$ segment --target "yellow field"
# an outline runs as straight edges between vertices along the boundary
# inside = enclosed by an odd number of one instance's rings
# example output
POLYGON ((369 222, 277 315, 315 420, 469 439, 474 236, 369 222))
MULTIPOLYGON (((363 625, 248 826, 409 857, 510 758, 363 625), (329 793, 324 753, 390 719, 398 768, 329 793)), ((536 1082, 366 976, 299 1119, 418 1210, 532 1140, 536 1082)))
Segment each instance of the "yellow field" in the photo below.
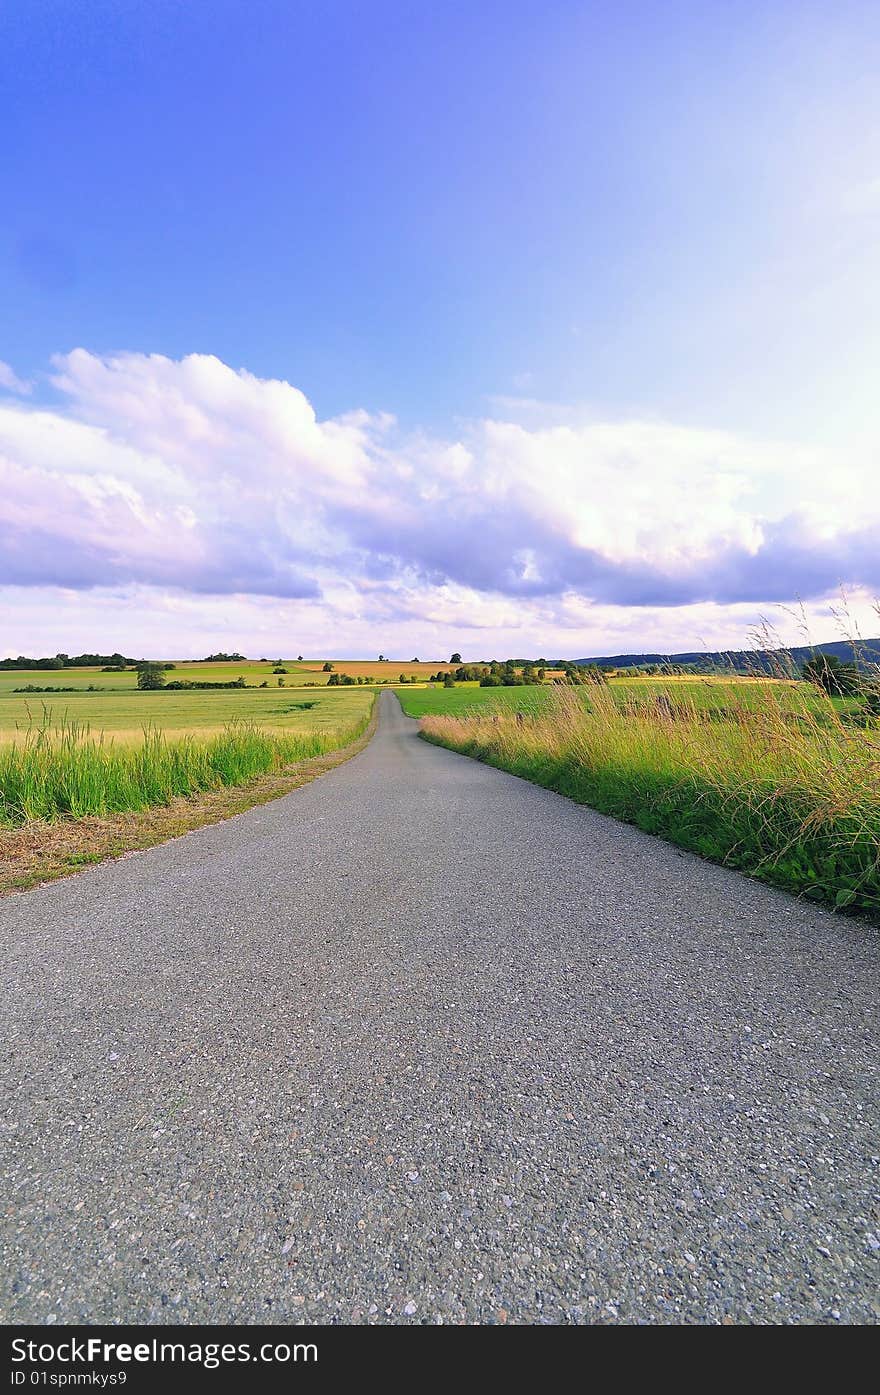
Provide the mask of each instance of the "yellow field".
MULTIPOLYGON (((248 685, 267 682, 276 687, 278 676, 272 672, 278 665, 286 670, 284 686, 325 685, 330 675, 323 671, 324 659, 307 660, 283 659, 260 661, 248 660, 236 663, 206 663, 199 661, 174 661, 175 667, 166 674, 167 680, 227 682, 243 676, 248 685)), ((0 670, 0 695, 30 684, 41 686, 58 686, 84 688, 92 685, 104 690, 124 690, 137 688, 137 675, 133 671, 104 673, 99 667, 49 670, 0 670)), ((330 660, 335 672, 374 681, 397 682, 401 673, 426 680, 434 673, 452 671, 456 666, 439 661, 415 663, 396 660, 384 662, 353 660, 330 660)))

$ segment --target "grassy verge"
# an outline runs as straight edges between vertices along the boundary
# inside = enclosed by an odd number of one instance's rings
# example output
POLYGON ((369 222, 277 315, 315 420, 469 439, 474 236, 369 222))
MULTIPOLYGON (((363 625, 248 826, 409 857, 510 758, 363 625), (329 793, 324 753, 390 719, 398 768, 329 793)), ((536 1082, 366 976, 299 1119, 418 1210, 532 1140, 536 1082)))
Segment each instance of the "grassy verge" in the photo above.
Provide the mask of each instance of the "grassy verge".
POLYGON ((376 706, 355 726, 336 732, 324 751, 306 754, 301 741, 298 753, 290 743, 283 751, 276 747, 272 763, 231 785, 219 779, 213 785, 190 794, 171 794, 165 802, 135 809, 73 817, 38 818, 0 825, 0 895, 23 889, 81 871, 85 866, 146 848, 235 815, 293 791, 352 757, 368 743, 376 724, 376 706))
POLYGON ((578 692, 558 691, 533 715, 507 711, 423 717, 422 733, 428 739, 503 768, 717 861, 836 907, 852 907, 880 918, 880 730, 854 729, 842 722, 833 704, 795 712, 769 689, 760 708, 728 699, 722 717, 682 698, 674 705, 635 701, 622 707, 606 689, 595 688, 586 703, 578 692))

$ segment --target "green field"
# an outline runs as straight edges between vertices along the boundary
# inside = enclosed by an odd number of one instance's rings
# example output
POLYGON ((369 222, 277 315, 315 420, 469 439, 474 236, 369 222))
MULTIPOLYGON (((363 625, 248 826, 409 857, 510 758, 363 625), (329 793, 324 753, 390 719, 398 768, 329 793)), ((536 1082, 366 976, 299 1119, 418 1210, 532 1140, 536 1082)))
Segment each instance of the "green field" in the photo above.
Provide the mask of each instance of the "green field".
POLYGON ((231 723, 245 721, 267 729, 308 731, 328 729, 355 719, 368 710, 375 689, 339 688, 312 692, 286 689, 167 692, 112 691, 20 696, 0 694, 0 741, 11 741, 33 726, 76 724, 113 737, 118 742, 138 741, 146 727, 162 730, 170 739, 193 733, 204 735, 216 733, 231 723))
MULTIPOLYGON (((721 680, 659 677, 655 679, 612 678, 602 690, 622 709, 638 709, 655 702, 660 695, 686 714, 691 710, 740 713, 744 710, 759 713, 770 698, 779 707, 794 714, 808 711, 821 717, 829 711, 829 700, 811 685, 768 679, 721 680)), ((406 715, 418 718, 434 714, 460 715, 491 710, 533 712, 543 710, 551 693, 558 690, 558 685, 484 688, 475 683, 463 683, 450 690, 439 685, 398 689, 398 695, 406 715)), ((585 707, 589 707, 594 688, 586 686, 570 690, 579 696, 585 707)), ((856 706, 854 700, 836 699, 830 704, 841 713, 856 706)))
MULTIPOLYGON (((0 671, 0 742, 12 740, 32 726, 56 725, 65 721, 111 735, 118 741, 139 741, 146 726, 159 729, 172 739, 192 732, 206 735, 220 731, 231 722, 246 721, 269 729, 328 730, 356 719, 368 710, 375 687, 345 687, 326 689, 324 673, 320 687, 304 687, 304 682, 315 682, 315 674, 305 670, 285 676, 285 687, 277 687, 277 677, 270 677, 270 687, 249 686, 243 689, 141 692, 137 687, 135 673, 105 674, 93 669, 71 669, 52 671, 0 671), (77 691, 54 693, 17 693, 12 690, 28 685, 73 687, 77 691), (98 691, 86 691, 93 684, 98 691)), ((180 665, 166 674, 168 679, 231 681, 243 674, 248 684, 263 682, 267 672, 255 665, 180 665)))
MULTIPOLYGON (((139 740, 145 726, 160 728, 171 737, 220 731, 231 721, 244 720, 273 729, 318 729, 355 715, 378 684, 395 686, 407 713, 414 717, 443 712, 457 714, 470 710, 531 710, 544 701, 554 685, 485 689, 474 683, 462 683, 451 689, 421 683, 437 672, 450 670, 450 664, 333 660, 334 672, 361 679, 361 686, 326 687, 330 674, 323 671, 323 660, 280 660, 285 673, 275 674, 276 660, 261 662, 251 660, 228 663, 178 662, 166 674, 167 681, 231 682, 243 677, 247 686, 243 689, 140 692, 136 672, 106 673, 95 667, 52 670, 0 670, 0 743, 33 725, 44 725, 47 710, 51 721, 66 720, 112 734, 116 740, 139 740), (37 688, 61 687, 72 691, 49 693, 15 691, 29 686, 37 688), (418 685, 398 686, 401 673, 418 685)), ((786 684, 771 680, 736 680, 705 678, 620 678, 611 678, 608 690, 619 704, 640 704, 666 692, 672 701, 702 708, 746 705, 757 710, 765 700, 769 683, 777 699, 797 710, 817 704, 815 690, 803 684, 786 684)), ((843 711, 849 704, 842 700, 836 704, 843 711)), ((587 701, 590 688, 579 689, 587 701)))
POLYGON ((435 713, 457 714, 494 709, 508 711, 529 710, 536 709, 546 701, 550 691, 549 685, 500 688, 482 688, 476 683, 461 683, 450 689, 437 685, 396 688, 397 695, 406 714, 416 718, 435 713))

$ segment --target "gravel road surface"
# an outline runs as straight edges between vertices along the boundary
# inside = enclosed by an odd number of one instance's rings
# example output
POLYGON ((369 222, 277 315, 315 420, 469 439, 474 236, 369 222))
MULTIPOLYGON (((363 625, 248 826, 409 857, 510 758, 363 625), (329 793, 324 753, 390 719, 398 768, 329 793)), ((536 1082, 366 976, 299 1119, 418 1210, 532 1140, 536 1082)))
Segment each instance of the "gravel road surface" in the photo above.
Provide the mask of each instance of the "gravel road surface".
POLYGON ((382 695, 378 732, 363 753, 300 791, 216 826, 0 903, 3 998, 1 1308, 4 1321, 625 1322, 870 1322, 880 1318, 877 932, 760 886, 524 782, 423 742, 391 694, 382 695))

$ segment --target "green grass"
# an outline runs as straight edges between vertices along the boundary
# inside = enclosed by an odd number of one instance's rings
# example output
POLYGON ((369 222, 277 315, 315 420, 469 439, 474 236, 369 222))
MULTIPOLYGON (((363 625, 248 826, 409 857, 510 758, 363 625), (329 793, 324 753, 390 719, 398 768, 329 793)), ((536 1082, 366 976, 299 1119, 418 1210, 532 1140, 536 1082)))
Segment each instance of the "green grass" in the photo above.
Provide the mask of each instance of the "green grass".
POLYGON ((505 688, 481 688, 477 683, 465 683, 448 690, 440 685, 420 687, 400 687, 395 690, 406 715, 417 718, 436 713, 463 714, 471 711, 496 710, 538 710, 546 701, 551 691, 549 687, 528 686, 505 688))
MULTIPOLYGON (((603 691, 621 708, 637 710, 661 696, 686 715, 694 709, 723 715, 727 712, 760 711, 765 708, 769 697, 781 710, 792 714, 811 713, 818 721, 828 720, 833 708, 842 713, 856 706, 855 700, 829 700, 811 685, 766 679, 742 680, 613 679, 603 691)), ((407 715, 418 718, 434 714, 460 715, 490 710, 534 712, 542 710, 559 685, 531 686, 504 688, 481 688, 477 683, 467 683, 448 690, 440 685, 398 689, 398 696, 407 715)), ((572 690, 587 709, 590 704, 590 696, 597 689, 586 686, 572 690)))
POLYGON ((204 736, 219 732, 232 722, 245 721, 276 732, 294 729, 299 732, 326 730, 357 719, 370 709, 374 688, 280 688, 173 692, 142 692, 132 685, 128 689, 42 695, 0 691, 0 748, 35 725, 45 727, 63 723, 104 732, 120 742, 140 743, 145 727, 155 727, 176 740, 194 732, 204 736))
POLYGON ((556 690, 534 716, 494 708, 466 715, 438 714, 425 716, 422 730, 426 738, 513 772, 705 856, 834 906, 858 908, 880 917, 880 729, 864 730, 845 725, 834 705, 813 695, 797 710, 782 685, 765 685, 762 705, 728 696, 721 712, 681 698, 677 707, 661 709, 654 694, 642 694, 640 703, 622 704, 612 686, 590 690, 587 704, 581 690, 556 690))
POLYGON ((329 752, 357 739, 368 723, 372 701, 362 690, 358 704, 343 704, 323 726, 304 721, 297 727, 275 732, 241 720, 212 736, 189 735, 175 741, 155 728, 143 732, 139 743, 116 742, 72 721, 32 727, 16 740, 0 745, 0 823, 19 825, 32 820, 53 820, 142 810, 184 796, 241 783, 255 777, 329 752))

